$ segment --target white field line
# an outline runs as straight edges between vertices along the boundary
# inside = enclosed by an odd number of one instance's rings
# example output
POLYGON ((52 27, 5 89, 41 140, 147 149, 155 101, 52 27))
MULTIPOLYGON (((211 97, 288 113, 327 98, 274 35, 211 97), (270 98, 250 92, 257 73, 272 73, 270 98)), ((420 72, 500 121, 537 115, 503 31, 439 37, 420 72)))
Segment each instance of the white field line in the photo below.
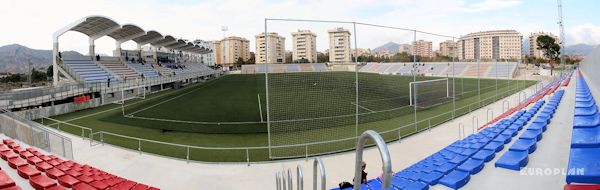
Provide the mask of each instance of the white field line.
POLYGON ((353 103, 355 102, 350 102, 352 105, 357 106, 361 108, 371 112, 376 112, 372 110, 360 105, 353 103))
POLYGON ((185 93, 179 95, 168 99, 157 103, 153 105, 147 107, 143 109, 135 111, 135 112, 129 114, 127 115, 132 115, 149 109, 157 106, 162 104, 176 99, 191 93, 196 91, 200 89, 202 89, 215 83, 210 83, 197 88, 185 93))
MULTIPOLYGON (((120 107, 115 107, 117 108, 113 108, 102 111, 89 114, 78 117, 65 120, 62 122, 67 122, 77 120, 88 117, 112 111, 119 109, 123 109, 120 107)), ((171 92, 170 92, 156 96, 140 101, 125 105, 125 107, 131 106, 147 101, 161 97, 173 94, 178 91, 173 91, 171 92)))

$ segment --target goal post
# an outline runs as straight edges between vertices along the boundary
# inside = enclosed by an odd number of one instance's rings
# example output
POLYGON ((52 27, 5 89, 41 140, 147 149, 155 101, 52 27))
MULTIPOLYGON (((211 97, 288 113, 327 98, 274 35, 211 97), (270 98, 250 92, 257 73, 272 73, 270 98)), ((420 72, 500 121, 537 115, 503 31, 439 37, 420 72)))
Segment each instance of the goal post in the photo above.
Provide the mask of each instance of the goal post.
POLYGON ((416 106, 424 108, 430 107, 441 104, 452 98, 453 91, 451 81, 449 78, 443 78, 441 79, 427 80, 412 82, 409 83, 409 104, 412 106, 416 106))
POLYGON ((120 100, 113 102, 119 104, 124 104, 125 101, 137 98, 141 99, 145 99, 146 95, 146 87, 144 86, 136 86, 132 87, 127 87, 121 88, 120 95, 120 100))

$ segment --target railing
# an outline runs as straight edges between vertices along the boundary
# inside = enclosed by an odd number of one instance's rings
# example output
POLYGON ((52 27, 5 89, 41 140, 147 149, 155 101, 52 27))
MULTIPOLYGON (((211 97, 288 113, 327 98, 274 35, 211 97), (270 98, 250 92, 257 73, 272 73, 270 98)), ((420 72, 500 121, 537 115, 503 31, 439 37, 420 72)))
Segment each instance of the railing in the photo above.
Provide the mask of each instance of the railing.
POLYGON ((72 141, 69 138, 48 129, 44 126, 28 119, 24 116, 16 113, 11 112, 5 109, 0 108, 0 112, 4 113, 0 117, 0 132, 10 137, 23 142, 29 145, 37 147, 46 151, 50 152, 68 159, 73 159, 72 141))
MULTIPOLYGON (((312 156, 336 153, 354 150, 355 146, 346 146, 332 150, 320 150, 314 151, 312 147, 328 147, 339 146, 339 144, 353 144, 358 139, 355 137, 351 137, 325 141, 288 145, 245 147, 205 147, 165 142, 129 136, 103 131, 94 132, 89 128, 45 117, 43 118, 57 123, 49 125, 75 134, 79 134, 82 138, 89 138, 91 146, 108 143, 130 149, 136 150, 141 154, 145 152, 152 154, 160 154, 187 161, 188 162, 193 160, 215 162, 232 162, 245 163, 249 165, 253 162, 269 160, 269 158, 260 157, 254 158, 252 157, 268 151, 270 149, 304 149, 304 155, 296 155, 273 158, 270 159, 282 159, 303 157, 307 158, 312 156), (204 154, 209 154, 214 152, 225 152, 234 155, 228 158, 230 160, 207 160, 195 158, 195 155, 204 154), (153 146, 159 146, 164 149, 173 150, 167 153, 153 151, 153 146), (117 143, 119 142, 131 142, 127 145, 117 143)), ((470 113, 475 109, 479 108, 498 100, 494 95, 481 100, 483 103, 476 102, 463 106, 426 118, 394 128, 378 132, 388 141, 400 140, 405 137, 418 133, 425 130, 429 130, 433 127, 444 123, 462 115, 470 113), (456 112, 455 118, 450 116, 456 112), (411 129, 415 126, 419 127, 416 129, 411 129)), ((514 92, 515 89, 507 89, 503 94, 514 92)), ((538 84, 528 87, 530 88, 536 88, 538 84)), ((513 96, 518 96, 521 94, 517 93, 513 96)))
POLYGON ((355 170, 354 181, 354 190, 360 190, 361 186, 360 186, 362 178, 362 160, 364 147, 366 142, 369 138, 374 141, 379 151, 381 157, 382 165, 382 171, 383 173, 382 178, 383 182, 382 186, 382 190, 388 189, 390 187, 392 170, 391 158, 386 144, 382 137, 376 132, 371 130, 368 130, 358 137, 358 141, 356 147, 357 147, 356 152, 355 170))
POLYGON ((317 172, 319 171, 320 172, 321 188, 319 189, 324 190, 326 189, 326 173, 324 165, 321 159, 317 157, 317 158, 314 159, 313 164, 313 190, 317 190, 318 184, 317 172))

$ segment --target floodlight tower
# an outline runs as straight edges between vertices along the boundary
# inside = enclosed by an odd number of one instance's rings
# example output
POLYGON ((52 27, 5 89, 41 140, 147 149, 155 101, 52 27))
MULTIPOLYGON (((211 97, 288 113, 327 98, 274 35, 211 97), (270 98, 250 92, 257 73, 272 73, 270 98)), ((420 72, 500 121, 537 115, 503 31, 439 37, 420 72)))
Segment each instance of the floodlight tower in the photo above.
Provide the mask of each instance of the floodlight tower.
POLYGON ((222 25, 221 30, 223 33, 223 38, 226 38, 226 33, 228 30, 228 26, 223 26, 222 25))
POLYGON ((561 76, 563 72, 564 74, 565 68, 565 54, 564 54, 566 50, 565 47, 565 40, 566 42, 564 31, 564 27, 562 9, 562 0, 557 0, 558 11, 558 15, 559 19, 557 24, 559 25, 560 39, 561 50, 560 53, 560 58, 561 62, 559 63, 562 65, 562 69, 561 76))

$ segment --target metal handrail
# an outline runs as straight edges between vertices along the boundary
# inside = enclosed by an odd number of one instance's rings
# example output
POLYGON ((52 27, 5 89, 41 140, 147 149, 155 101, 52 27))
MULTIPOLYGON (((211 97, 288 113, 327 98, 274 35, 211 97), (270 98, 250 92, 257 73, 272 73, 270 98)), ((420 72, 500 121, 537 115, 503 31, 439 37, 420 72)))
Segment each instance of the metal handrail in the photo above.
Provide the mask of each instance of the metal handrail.
POLYGON ((301 167, 299 166, 301 165, 297 165, 297 190, 303 190, 303 184, 304 186, 303 177, 303 172, 301 167))
POLYGON ((320 175, 321 181, 321 190, 325 190, 326 188, 326 173, 324 165, 321 159, 321 158, 318 157, 314 159, 313 164, 313 190, 317 190, 317 171, 320 170, 320 171, 321 177, 320 175))
POLYGON ((486 116, 487 122, 489 122, 494 118, 494 114, 493 109, 489 108, 488 108, 486 112, 487 115, 486 116), (490 112, 491 114, 491 119, 490 116, 490 112))
POLYGON ((278 170, 275 175, 276 175, 276 190, 281 190, 281 180, 280 173, 278 170))
POLYGON ((376 132, 371 130, 367 130, 359 136, 356 148, 355 176, 354 177, 354 190, 359 190, 361 186, 360 187, 362 176, 362 160, 364 147, 366 143, 369 138, 374 141, 378 148, 380 154, 383 167, 382 166, 383 177, 382 175, 383 180, 382 189, 387 189, 390 187, 391 179, 390 179, 392 171, 392 167, 390 154, 386 144, 382 137, 376 132))
POLYGON ((293 190, 293 185, 292 174, 291 169, 288 168, 287 173, 288 189, 289 190, 293 190))
POLYGON ((509 108, 510 110, 510 102, 508 100, 504 100, 503 102, 502 109, 503 109, 502 113, 506 112, 509 108), (506 108, 505 110, 505 106, 506 104, 506 108))

